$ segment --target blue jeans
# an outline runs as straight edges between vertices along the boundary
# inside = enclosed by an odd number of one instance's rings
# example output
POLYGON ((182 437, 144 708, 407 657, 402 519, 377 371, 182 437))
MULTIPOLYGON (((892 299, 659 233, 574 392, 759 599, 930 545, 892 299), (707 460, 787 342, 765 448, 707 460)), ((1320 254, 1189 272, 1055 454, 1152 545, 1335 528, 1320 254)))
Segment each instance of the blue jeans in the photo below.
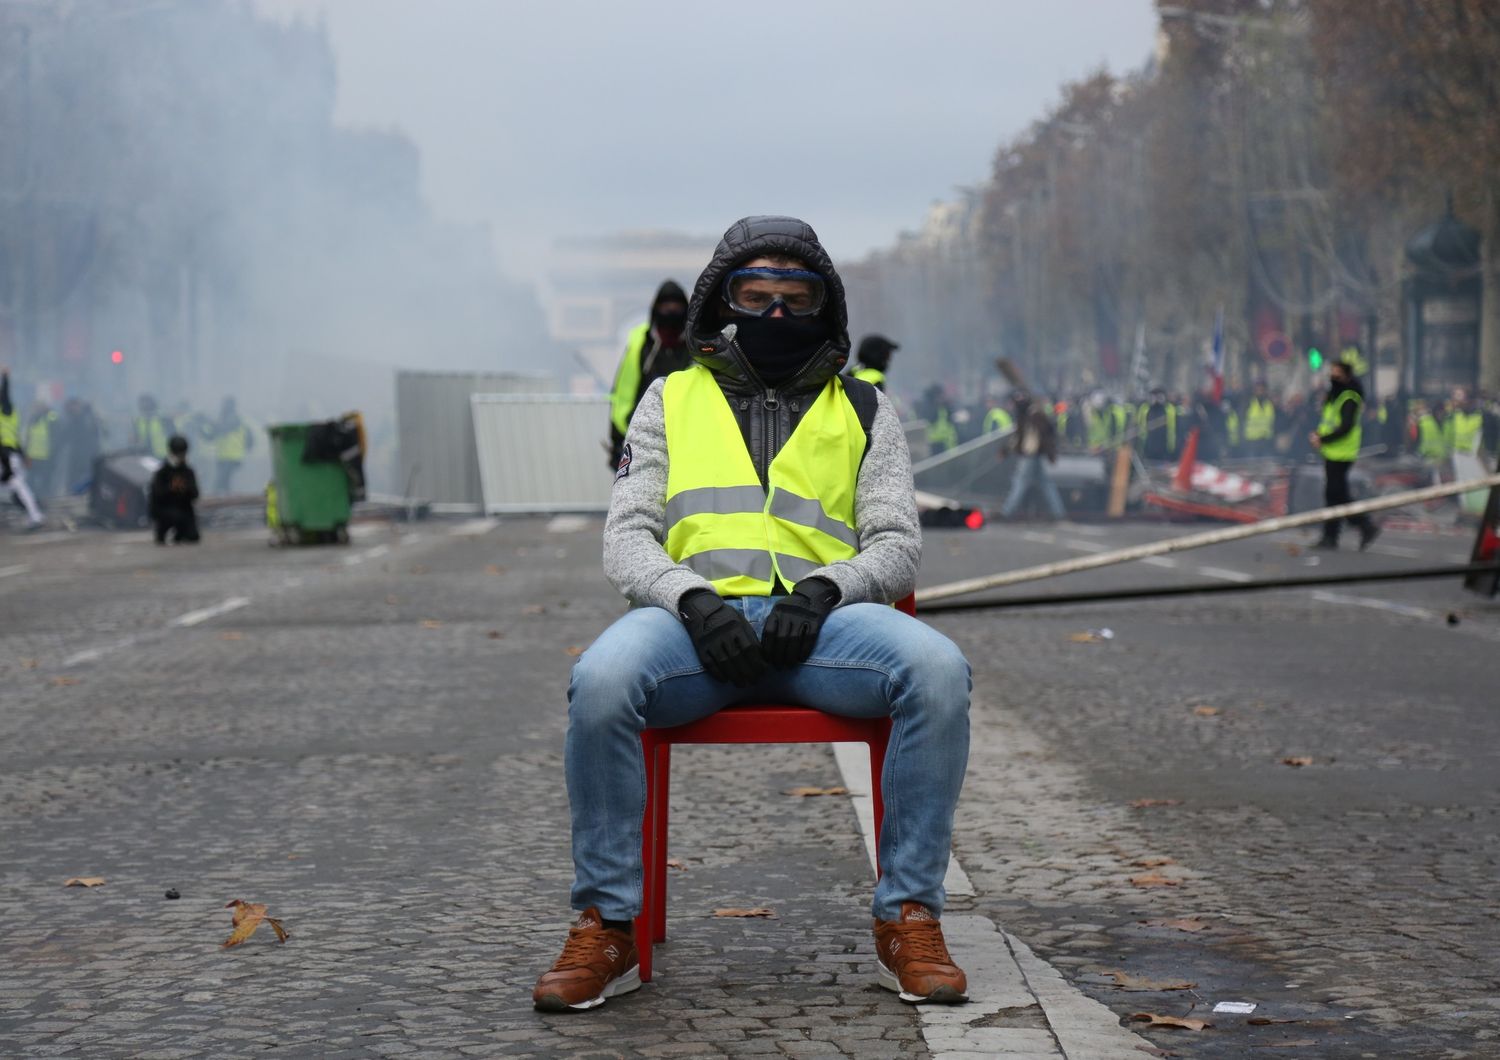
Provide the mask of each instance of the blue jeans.
POLYGON ((1019 462, 1014 471, 1009 494, 1001 509, 1002 518, 1010 518, 1022 504, 1028 492, 1034 487, 1039 490, 1052 519, 1061 520, 1066 517, 1062 499, 1040 455, 1019 456, 1019 462))
MULTIPOLYGON (((893 728, 882 774, 885 811, 879 853, 883 874, 874 892, 873 915, 884 920, 898 919, 902 901, 917 901, 940 915, 945 897, 942 885, 950 854, 953 816, 968 758, 970 669, 958 648, 942 634, 891 607, 861 603, 835 609, 825 623, 810 660, 789 670, 773 670, 746 690, 712 679, 705 673, 683 624, 673 613, 654 607, 635 609, 611 625, 575 663, 570 686, 565 768, 571 811, 575 880, 570 901, 577 911, 594 905, 604 919, 629 920, 641 909, 641 834, 646 792, 640 730, 691 723, 734 703, 798 703, 849 717, 892 717, 893 728)), ((774 602, 772 597, 732 600, 759 632, 774 602)))

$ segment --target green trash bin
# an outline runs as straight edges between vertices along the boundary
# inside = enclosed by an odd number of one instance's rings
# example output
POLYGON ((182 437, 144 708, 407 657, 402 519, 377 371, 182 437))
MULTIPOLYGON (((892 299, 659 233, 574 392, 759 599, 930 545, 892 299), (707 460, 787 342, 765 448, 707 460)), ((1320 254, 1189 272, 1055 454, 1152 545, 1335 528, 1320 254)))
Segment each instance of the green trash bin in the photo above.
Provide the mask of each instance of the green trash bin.
POLYGON ((353 501, 363 498, 362 456, 363 433, 358 414, 351 414, 339 422, 271 425, 268 429, 273 477, 269 496, 274 497, 274 509, 268 504, 268 521, 282 544, 347 543, 353 501))

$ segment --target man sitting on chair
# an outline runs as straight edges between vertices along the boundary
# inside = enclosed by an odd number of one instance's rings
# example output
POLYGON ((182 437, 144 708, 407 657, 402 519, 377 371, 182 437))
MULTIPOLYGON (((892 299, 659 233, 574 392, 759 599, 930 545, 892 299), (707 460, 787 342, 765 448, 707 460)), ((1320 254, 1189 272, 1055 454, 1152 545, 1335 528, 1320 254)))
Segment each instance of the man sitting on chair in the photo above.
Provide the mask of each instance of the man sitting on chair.
POLYGON ((882 775, 886 806, 873 908, 879 982, 909 1002, 965 1001, 966 977, 949 956, 940 926, 954 812, 968 758, 970 670, 958 648, 935 630, 889 606, 914 588, 921 547, 909 453, 901 426, 885 397, 864 381, 839 376, 850 347, 843 285, 813 229, 795 218, 762 216, 742 219, 727 231, 694 288, 686 328, 696 365, 651 384, 632 418, 619 463, 604 533, 604 569, 633 606, 579 658, 571 677, 565 769, 571 807, 575 921, 560 957, 535 985, 534 1006, 543 1011, 587 1010, 640 985, 631 921, 641 909, 641 836, 645 783, 640 731, 693 722, 739 702, 799 703, 848 717, 891 717, 893 729, 882 775))

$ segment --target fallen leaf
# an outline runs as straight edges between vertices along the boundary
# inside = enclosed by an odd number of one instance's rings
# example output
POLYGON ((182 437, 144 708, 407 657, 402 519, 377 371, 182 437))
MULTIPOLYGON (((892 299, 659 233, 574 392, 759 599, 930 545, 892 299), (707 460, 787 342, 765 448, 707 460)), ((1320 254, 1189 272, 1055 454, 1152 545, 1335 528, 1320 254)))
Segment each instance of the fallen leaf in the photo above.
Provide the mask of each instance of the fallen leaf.
POLYGON ((444 623, 439 620, 429 619, 423 619, 420 623, 421 628, 428 629, 438 629, 443 627, 444 623))
POLYGON ((219 633, 219 639, 226 641, 238 641, 244 639, 244 634, 240 632, 229 631, 219 633))
POLYGON ((1281 763, 1288 766, 1298 768, 1314 764, 1314 758, 1310 756, 1292 756, 1281 759, 1281 763))
POLYGON ((104 877, 74 877, 65 881, 64 886, 69 887, 78 886, 86 888, 91 888, 104 885, 106 881, 104 877))
POLYGON ((1194 714, 1201 717, 1211 717, 1220 714, 1220 708, 1209 706, 1199 706, 1194 709, 1194 714))
POLYGON ((1114 979, 1117 986, 1130 991, 1167 991, 1188 990, 1197 986, 1196 982, 1176 980, 1155 980, 1136 976, 1124 971, 1110 971, 1105 973, 1114 979))
POLYGON ((63 687, 76 685, 80 682, 78 678, 62 675, 51 677, 50 682, 54 687, 63 687))
POLYGON ((496 576, 506 574, 507 568, 503 566, 495 564, 488 564, 485 568, 485 574, 496 576))
POLYGON ((1143 1022, 1151 1026, 1157 1026, 1198 1031, 1210 1028, 1214 1025, 1206 1020, 1194 1018, 1183 1018, 1172 1016, 1165 1016, 1152 1013, 1138 1012, 1131 1015, 1129 1019, 1134 1022, 1143 1022))
POLYGON ((1284 1024, 1291 1024, 1304 1022, 1302 1020, 1293 1018, 1280 1018, 1260 1016, 1258 1017, 1252 1017, 1246 1020, 1246 1024, 1260 1026, 1284 1024))
POLYGON ((399 602, 399 597, 392 595, 388 595, 384 598, 384 602, 388 605, 397 605, 399 602))
POLYGON ((682 860, 677 858, 667 858, 666 865, 670 868, 681 871, 686 871, 686 867, 682 860))
POLYGON ((1140 798, 1128 803, 1131 808, 1145 808, 1171 806, 1181 805, 1181 800, 1168 798, 1140 798))
POLYGON ((255 933, 262 921, 270 923, 279 941, 284 942, 289 937, 280 920, 267 916, 267 905, 259 903, 248 903, 235 898, 224 907, 234 909, 232 922, 233 930, 231 936, 222 944, 223 948, 234 947, 246 941, 255 933))
POLYGON ((28 670, 37 669, 40 664, 40 660, 36 658, 25 658, 20 661, 23 668, 28 670))
POLYGON ((842 786, 826 787, 799 786, 783 791, 786 795, 800 797, 833 796, 848 794, 848 789, 842 786))
POLYGON ((1205 921, 1189 918, 1161 920, 1158 925, 1186 932, 1196 932, 1210 929, 1212 925, 1205 921))
POLYGON ((1080 632, 1069 635, 1069 641, 1077 643, 1101 643, 1104 639, 1100 635, 1090 632, 1080 632))
POLYGON ((582 655, 586 649, 580 646, 570 646, 564 649, 566 654, 575 658, 582 655))
POLYGON ((1132 864, 1139 867, 1151 868, 1175 864, 1175 860, 1169 857, 1148 857, 1135 860, 1132 864))
POLYGON ((713 916, 718 917, 749 918, 771 918, 775 916, 774 911, 764 907, 757 907, 748 909, 724 908, 714 910, 713 916))
POLYGON ((496 640, 503 639, 504 635, 503 633, 497 630, 489 630, 486 635, 488 639, 496 640))
POLYGON ((1129 882, 1135 886, 1144 888, 1151 887, 1166 887, 1179 886, 1181 881, 1164 876, 1158 873, 1153 872, 1136 875, 1129 878, 1129 882))
POLYGON ((1287 554, 1294 557, 1301 555, 1303 548, 1297 544, 1287 543, 1282 546, 1287 554))
POLYGON ((531 604, 523 607, 520 612, 524 615, 538 615, 545 614, 546 610, 545 606, 536 604, 531 604))
POLYGON ((419 575, 428 573, 430 569, 427 565, 413 565, 408 571, 412 574, 419 575))

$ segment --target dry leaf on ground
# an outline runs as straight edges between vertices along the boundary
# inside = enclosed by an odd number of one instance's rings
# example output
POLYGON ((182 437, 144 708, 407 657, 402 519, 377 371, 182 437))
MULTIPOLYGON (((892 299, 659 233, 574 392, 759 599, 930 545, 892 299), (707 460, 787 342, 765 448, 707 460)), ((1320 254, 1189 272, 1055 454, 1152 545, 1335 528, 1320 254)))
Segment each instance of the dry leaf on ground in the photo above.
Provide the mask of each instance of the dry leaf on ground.
POLYGON ((1287 543, 1282 546, 1288 555, 1295 557, 1301 555, 1303 550, 1301 546, 1291 543, 1287 543))
POLYGON ((1169 857, 1147 857, 1135 860, 1132 864, 1139 867, 1152 868, 1175 864, 1175 860, 1169 857))
POLYGON ((1152 887, 1170 887, 1179 886, 1182 881, 1167 877, 1159 873, 1151 872, 1130 877, 1129 881, 1132 885, 1143 888, 1152 887))
POLYGON ((65 881, 64 886, 69 887, 77 886, 87 888, 91 888, 104 885, 106 881, 104 877, 73 877, 65 881))
POLYGON ((1314 758, 1310 756, 1290 756, 1282 759, 1281 763, 1285 765, 1298 768, 1314 764, 1314 758))
POLYGON ((429 566, 417 564, 408 569, 410 574, 419 575, 428 573, 430 569, 429 566))
POLYGON ((234 947, 248 940, 255 932, 263 921, 270 923, 279 941, 284 942, 289 937, 280 920, 267 916, 267 905, 260 903, 248 903, 235 898, 224 907, 234 909, 232 922, 233 928, 231 936, 222 944, 223 948, 234 947))
POLYGON ((1174 806, 1182 804, 1180 799, 1164 798, 1140 798, 1130 802, 1129 806, 1133 808, 1144 808, 1174 806))
POLYGON ((668 858, 666 864, 668 867, 676 870, 685 871, 686 867, 682 860, 677 858, 668 858))
POLYGON ((226 641, 238 641, 244 639, 244 633, 233 631, 226 631, 219 634, 219 639, 226 641))
POLYGON ((1143 1022, 1151 1026, 1156 1026, 1199 1031, 1213 1027, 1212 1023, 1201 1019, 1159 1015, 1152 1013, 1139 1012, 1133 1014, 1129 1017, 1132 1022, 1143 1022))
POLYGON ((531 604, 523 607, 520 612, 524 615, 541 615, 546 613, 546 606, 535 604, 531 604))
POLYGON ((79 679, 74 677, 60 675, 51 678, 50 682, 53 686, 62 687, 76 685, 79 683, 79 679))
POLYGON ((1209 706, 1199 706, 1194 709, 1194 714, 1201 717, 1211 717, 1220 714, 1220 708, 1209 706))
POLYGON ((400 601, 399 597, 395 595, 388 595, 384 597, 384 602, 388 605, 397 605, 400 601))
POLYGON ((1151 924, 1187 932, 1197 932, 1210 929, 1212 925, 1206 921, 1190 918, 1179 918, 1147 922, 1151 924))
POLYGON ((495 564, 488 564, 485 568, 485 573, 489 575, 502 575, 507 572, 507 568, 503 566, 495 564))
POLYGON ((840 786, 826 787, 800 786, 784 790, 785 795, 800 797, 832 796, 845 795, 849 793, 845 787, 840 786))
POLYGON ((1196 982, 1177 980, 1154 980, 1137 976, 1124 971, 1111 971, 1104 973, 1114 979, 1117 986, 1129 991, 1167 991, 1188 990, 1197 986, 1196 982))
POLYGON ((1079 643, 1098 643, 1103 642, 1104 638, 1092 632, 1078 632, 1070 635, 1068 639, 1072 642, 1079 643))
POLYGON ((420 623, 421 628, 428 629, 438 629, 443 627, 444 623, 439 620, 429 619, 423 619, 420 623))
POLYGON ((1246 1023, 1250 1025, 1262 1026, 1271 1025, 1301 1023, 1303 1020, 1292 1018, 1280 1018, 1259 1016, 1247 1019, 1246 1023))
POLYGON ((580 646, 570 646, 564 649, 566 654, 575 658, 582 655, 586 649, 580 646))
POLYGON ((504 638, 504 633, 498 630, 489 630, 486 635, 488 639, 497 640, 504 638))
POLYGON ((748 909, 728 908, 715 909, 713 915, 717 917, 748 918, 771 918, 775 916, 773 909, 762 907, 748 909))

